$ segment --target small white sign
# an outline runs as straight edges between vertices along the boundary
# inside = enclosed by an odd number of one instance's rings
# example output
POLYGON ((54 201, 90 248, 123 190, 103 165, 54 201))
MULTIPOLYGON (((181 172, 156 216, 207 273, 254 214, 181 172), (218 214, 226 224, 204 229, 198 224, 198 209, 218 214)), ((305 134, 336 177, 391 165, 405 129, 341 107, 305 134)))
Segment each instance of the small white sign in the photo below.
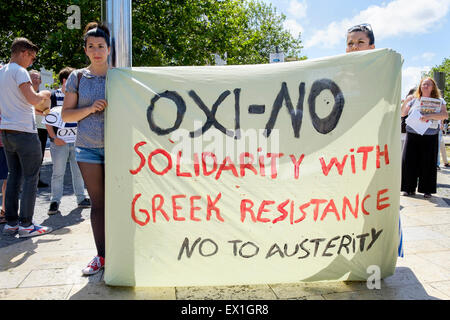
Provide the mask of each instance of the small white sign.
POLYGON ((63 107, 54 107, 42 120, 42 124, 46 125, 50 125, 58 128, 56 134, 57 138, 64 140, 67 143, 71 143, 75 142, 77 133, 77 128, 76 123, 66 123, 62 121, 61 112, 63 107))
POLYGON ((284 53, 280 52, 281 53, 271 53, 270 56, 270 63, 275 63, 284 62, 284 53))
POLYGON ((74 143, 76 139, 77 131, 77 127, 67 127, 65 128, 58 128, 57 132, 57 136, 60 140, 61 139, 67 143, 74 143))
POLYGON ((226 62, 227 57, 227 53, 225 53, 224 58, 223 60, 220 55, 216 54, 214 54, 215 61, 215 65, 218 66, 228 65, 227 64, 227 60, 226 62))
POLYGON ((65 123, 62 120, 61 114, 62 108, 63 107, 55 107, 50 110, 50 111, 42 120, 42 124, 49 125, 60 128, 64 127, 65 123))

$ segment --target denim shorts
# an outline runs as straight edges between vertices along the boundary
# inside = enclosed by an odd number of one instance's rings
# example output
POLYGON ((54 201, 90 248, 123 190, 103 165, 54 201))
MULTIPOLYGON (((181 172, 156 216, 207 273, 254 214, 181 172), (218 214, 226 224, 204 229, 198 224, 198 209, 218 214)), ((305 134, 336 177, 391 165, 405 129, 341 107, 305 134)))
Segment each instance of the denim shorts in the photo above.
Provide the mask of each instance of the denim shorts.
POLYGON ((104 162, 104 148, 91 148, 75 147, 75 157, 77 162, 85 162, 90 163, 103 164, 104 162))

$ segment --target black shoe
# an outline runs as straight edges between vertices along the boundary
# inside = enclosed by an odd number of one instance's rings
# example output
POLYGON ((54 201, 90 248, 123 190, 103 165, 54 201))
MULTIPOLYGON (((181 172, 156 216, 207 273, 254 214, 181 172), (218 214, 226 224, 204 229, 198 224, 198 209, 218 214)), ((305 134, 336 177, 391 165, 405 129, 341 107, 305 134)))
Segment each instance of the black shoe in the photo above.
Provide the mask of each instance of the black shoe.
POLYGON ((429 193, 425 193, 424 196, 424 198, 430 198, 433 196, 429 193))
POLYGON ((40 180, 38 182, 38 188, 45 188, 49 187, 49 184, 45 183, 40 180))
POLYGON ((85 198, 84 200, 79 203, 78 204, 78 208, 87 208, 91 207, 91 203, 89 198, 85 198))
POLYGON ((406 196, 414 196, 415 194, 415 192, 403 192, 403 194, 401 195, 406 196))
POLYGON ((57 202, 51 202, 50 207, 48 211, 48 215, 52 215, 58 213, 59 205, 57 202))

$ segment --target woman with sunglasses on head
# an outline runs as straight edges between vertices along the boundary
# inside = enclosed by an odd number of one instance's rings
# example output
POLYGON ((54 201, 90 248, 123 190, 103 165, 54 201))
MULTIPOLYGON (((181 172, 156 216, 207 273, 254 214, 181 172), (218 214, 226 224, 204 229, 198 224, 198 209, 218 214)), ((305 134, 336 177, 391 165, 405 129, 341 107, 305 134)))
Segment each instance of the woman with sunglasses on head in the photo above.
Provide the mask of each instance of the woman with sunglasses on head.
POLYGON ((370 24, 359 24, 347 30, 347 43, 346 52, 348 53, 356 51, 359 51, 375 49, 375 41, 373 31, 370 24))
POLYGON ((418 187, 418 192, 423 193, 425 198, 430 198, 432 193, 436 193, 437 175, 436 159, 437 159, 439 144, 439 121, 447 119, 448 117, 445 100, 443 100, 435 82, 432 78, 428 77, 422 79, 419 86, 413 96, 408 97, 404 102, 402 106, 402 116, 410 115, 415 109, 420 109, 420 101, 422 97, 440 99, 440 111, 433 113, 428 113, 422 114, 420 121, 432 123, 423 135, 419 134, 409 125, 406 126, 406 138, 402 156, 402 173, 401 190, 404 196, 410 196, 415 195, 416 188, 418 187))
POLYGON ((91 223, 98 255, 82 271, 84 275, 91 275, 96 273, 104 267, 105 261, 105 215, 104 211, 105 195, 104 133, 104 111, 108 104, 105 98, 105 91, 106 75, 109 68, 108 59, 110 52, 110 40, 109 31, 106 27, 92 21, 86 26, 84 34, 84 50, 90 62, 89 66, 72 72, 66 82, 66 90, 62 112, 63 122, 78 122, 77 136, 75 146, 76 158, 91 200, 91 223))

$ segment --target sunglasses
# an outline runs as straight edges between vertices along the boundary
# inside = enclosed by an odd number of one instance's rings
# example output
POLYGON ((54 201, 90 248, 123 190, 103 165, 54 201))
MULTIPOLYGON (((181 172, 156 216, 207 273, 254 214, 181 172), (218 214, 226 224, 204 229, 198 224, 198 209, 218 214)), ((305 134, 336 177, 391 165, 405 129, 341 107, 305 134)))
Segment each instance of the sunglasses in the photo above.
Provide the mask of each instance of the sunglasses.
POLYGON ((347 33, 350 33, 356 31, 369 31, 373 32, 371 25, 367 23, 362 23, 364 24, 359 24, 352 27, 348 29, 347 33))
POLYGON ((35 62, 37 58, 35 53, 31 53, 30 51, 24 50, 24 52, 26 52, 28 56, 31 56, 32 58, 32 62, 35 62))

